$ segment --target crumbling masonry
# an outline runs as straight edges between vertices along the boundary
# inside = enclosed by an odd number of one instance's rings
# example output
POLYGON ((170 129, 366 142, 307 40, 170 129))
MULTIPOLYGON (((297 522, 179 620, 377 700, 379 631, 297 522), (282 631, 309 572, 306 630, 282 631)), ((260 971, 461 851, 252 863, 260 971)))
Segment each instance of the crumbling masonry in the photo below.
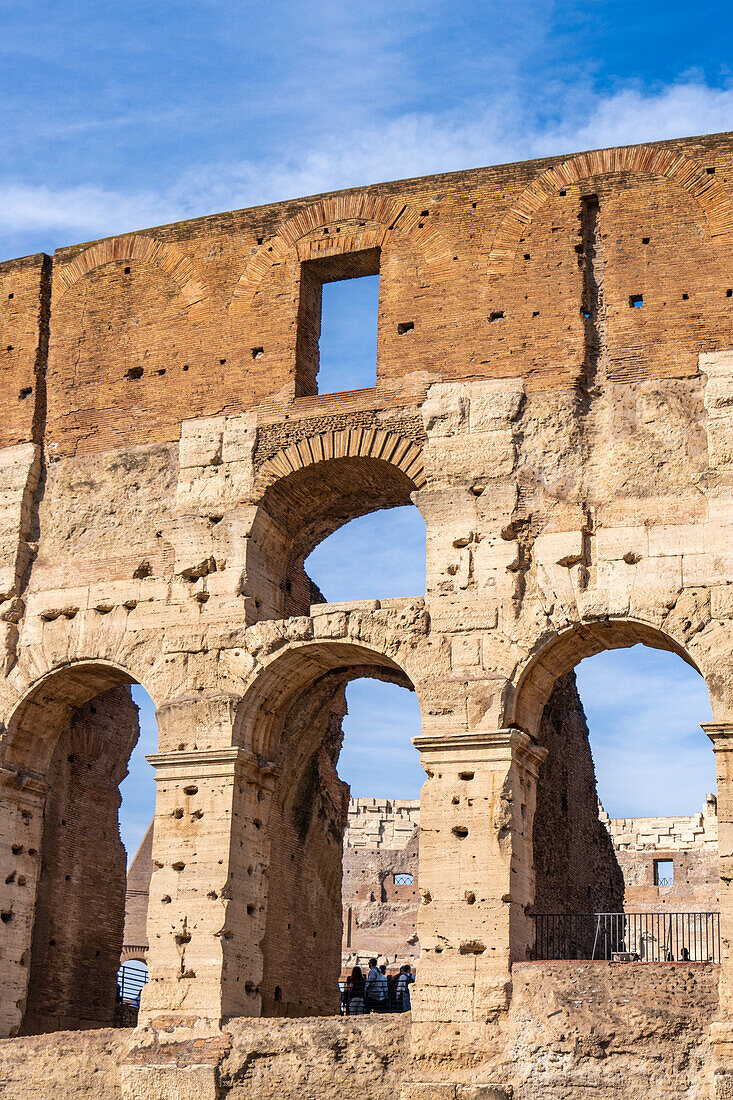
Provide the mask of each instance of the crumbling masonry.
MULTIPOLYGON (((733 1091, 733 630, 733 135, 623 148, 381 185, 166 226, 0 264, 2 502, 0 744, 0 1027, 5 1035, 109 1021, 110 1001, 91 992, 109 979, 122 928, 121 855, 110 816, 136 733, 127 687, 141 683, 156 702, 159 737, 148 934, 150 974, 135 1040, 119 1046, 122 1086, 130 1097, 219 1096, 220 1064, 245 1018, 288 1011, 334 1012, 341 937, 341 843, 348 803, 336 771, 345 683, 365 674, 414 688, 423 714, 419 908, 420 973, 401 1084, 404 1097, 465 1097, 502 1064, 504 1095, 539 1096, 519 1073, 512 1020, 531 1018, 568 980, 561 967, 529 963, 537 891, 550 898, 567 873, 584 905, 615 889, 613 868, 588 881, 588 866, 538 864, 532 847, 556 827, 576 852, 590 788, 568 760, 549 767, 554 735, 543 719, 555 686, 586 655, 639 642, 673 651, 700 671, 710 693, 714 721, 706 726, 717 760, 722 962, 679 979, 670 971, 594 971, 587 1003, 641 1004, 657 993, 668 1011, 699 1013, 685 1031, 687 1084, 725 1097, 733 1091), (356 515, 412 501, 428 525, 426 594, 344 605, 325 604, 302 566, 317 543, 356 515), (377 382, 371 390, 317 393, 321 285, 380 271, 377 382), (313 983, 295 997, 292 958, 313 983), (102 858, 90 877, 90 852, 102 858)), ((616 1055, 594 1032, 560 1059, 564 1083, 585 1058, 616 1055)), ((570 1010, 561 1028, 537 1016, 536 1041, 558 1050, 582 1019, 570 1010)), ((685 1074, 662 1054, 656 1095, 677 1095, 685 1074)), ((624 1061, 614 1096, 631 1094, 633 1075, 624 1061)), ((553 729, 573 725, 561 702, 552 708, 553 729)))

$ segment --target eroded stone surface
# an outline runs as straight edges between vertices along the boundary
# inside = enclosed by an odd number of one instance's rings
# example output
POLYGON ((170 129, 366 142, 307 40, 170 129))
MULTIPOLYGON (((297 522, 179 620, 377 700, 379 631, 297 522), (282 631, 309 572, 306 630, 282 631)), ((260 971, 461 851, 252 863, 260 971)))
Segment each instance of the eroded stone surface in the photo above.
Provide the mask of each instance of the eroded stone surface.
MULTIPOLYGON (((225 1021, 274 1010, 287 921, 276 906, 300 891, 309 932, 317 906, 332 915, 321 941, 338 950, 337 835, 345 814, 334 775, 338 691, 355 675, 378 676, 415 689, 422 711, 421 757, 427 776, 421 802, 420 985, 415 994, 412 1052, 452 1061, 462 1049, 491 1050, 512 1003, 513 969, 531 954, 535 889, 533 822, 544 760, 541 723, 556 682, 594 651, 641 642, 677 652, 701 671, 710 692, 718 782, 722 949, 721 1004, 730 1009, 733 857, 733 554, 733 322, 730 263, 732 138, 726 134, 404 182, 218 216, 9 262, 0 266, 0 322, 7 333, 0 462, 4 545, 0 591, 0 853, 3 1034, 16 1034, 25 1016, 38 868, 49 782, 59 737, 77 711, 108 690, 139 681, 151 694, 158 710, 157 797, 148 932, 151 977, 140 1014, 159 1042, 217 1043, 225 1021), (427 522, 427 576, 425 596, 332 605, 309 582, 302 563, 318 542, 357 515, 413 501, 427 522), (361 274, 378 261, 381 274, 376 386, 365 391, 318 395, 315 342, 319 280, 361 274), (309 823, 299 794, 316 775, 319 812, 309 823), (296 837, 304 861, 300 879, 285 871, 296 837), (25 887, 9 880, 23 852, 25 887)), ((716 1031, 717 1069, 733 1068, 733 1044, 716 1031)), ((321 989, 303 1003, 325 1007, 321 989)))

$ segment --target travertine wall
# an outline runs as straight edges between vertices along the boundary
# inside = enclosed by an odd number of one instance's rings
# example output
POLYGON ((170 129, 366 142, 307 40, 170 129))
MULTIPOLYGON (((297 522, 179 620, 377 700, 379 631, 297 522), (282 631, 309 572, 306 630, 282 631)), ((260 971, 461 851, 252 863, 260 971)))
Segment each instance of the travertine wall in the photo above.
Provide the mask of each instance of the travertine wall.
MULTIPOLYGON (((141 682, 157 704, 159 738, 148 931, 151 979, 141 1015, 172 1041, 216 1040, 222 1020, 267 1011, 279 898, 293 898, 292 881, 283 869, 281 810, 305 760, 288 754, 287 718, 327 675, 381 675, 416 690, 423 718, 419 934, 421 983, 414 1000, 413 1049, 448 1052, 484 1042, 512 1000, 513 969, 531 953, 536 886, 533 827, 543 760, 541 720, 556 681, 592 652, 641 642, 674 651, 699 669, 710 691, 718 779, 723 1017, 712 1032, 721 1069, 733 1066, 733 1039, 725 1016, 733 1002, 733 757, 733 559, 733 271, 733 136, 717 135, 411 180, 199 219, 0 265, 0 346, 6 380, 0 438, 2 500, 0 863, 3 984, 0 1029, 12 1035, 23 1025, 31 950, 43 816, 57 741, 78 708, 112 687, 141 682), (312 589, 301 564, 317 543, 356 515, 413 501, 428 527, 425 596, 332 605, 312 589), (374 268, 377 248, 380 276, 376 385, 366 390, 318 395, 314 375, 318 282, 374 268), (6 879, 15 871, 27 880, 22 892, 6 879)), ((307 844, 307 883, 340 913, 329 812, 307 844)))
POLYGON ((173 1044, 142 1045, 132 1032, 111 1030, 0 1041, 0 1095, 5 1100, 86 1100, 91 1095, 117 1100, 131 1096, 160 1096, 161 1080, 170 1079, 176 1098, 247 1100, 300 1100, 304 1097, 331 1100, 559 1100, 642 1100, 650 1095, 666 1100, 701 1100, 715 1094, 708 1032, 717 1007, 717 968, 711 965, 619 966, 603 963, 524 963, 516 966, 511 1010, 482 1048, 446 1056, 436 1050, 418 1058, 410 1055, 410 1015, 398 1015, 298 1020, 232 1020, 215 1046, 199 1040, 196 1064, 186 1066, 173 1044))

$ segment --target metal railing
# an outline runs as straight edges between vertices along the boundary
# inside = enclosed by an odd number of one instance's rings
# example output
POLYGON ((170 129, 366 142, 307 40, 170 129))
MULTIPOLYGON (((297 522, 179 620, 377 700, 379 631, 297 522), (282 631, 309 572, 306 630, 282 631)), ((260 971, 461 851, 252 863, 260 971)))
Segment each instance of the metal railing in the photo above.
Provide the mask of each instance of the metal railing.
POLYGON ((540 960, 591 960, 598 959, 649 962, 687 961, 694 962, 721 962, 720 917, 718 912, 685 913, 644 912, 640 913, 541 914, 534 915, 536 935, 531 957, 540 960))
POLYGON ((119 967, 117 978, 117 1000, 139 1007, 141 990, 148 981, 148 975, 147 970, 130 964, 125 964, 119 967))

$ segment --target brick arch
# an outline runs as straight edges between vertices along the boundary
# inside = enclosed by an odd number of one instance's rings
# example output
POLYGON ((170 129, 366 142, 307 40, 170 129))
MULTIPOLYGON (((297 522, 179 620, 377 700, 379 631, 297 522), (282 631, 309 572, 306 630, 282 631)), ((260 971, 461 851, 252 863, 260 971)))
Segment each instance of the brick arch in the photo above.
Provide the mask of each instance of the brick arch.
POLYGON ((631 619, 605 620, 577 623, 554 633, 543 641, 520 668, 516 682, 505 707, 504 725, 515 726, 533 735, 538 728, 545 705, 549 699, 557 679, 571 671, 583 659, 609 649, 628 648, 640 643, 650 647, 675 653, 705 678, 704 673, 687 648, 670 633, 644 621, 631 619))
POLYGON ((54 272, 54 281, 61 286, 61 296, 93 270, 110 263, 131 260, 153 264, 176 284, 188 305, 194 305, 208 297, 207 289, 194 263, 174 246, 143 234, 134 234, 100 242, 81 252, 69 262, 54 272))
POLYGON ((710 233, 713 238, 729 235, 733 229, 733 199, 715 175, 708 175, 705 166, 689 157, 655 146, 630 146, 594 151, 577 155, 547 169, 534 180, 511 206, 497 229, 489 256, 487 273, 490 277, 510 273, 521 238, 538 210, 555 194, 561 190, 595 176, 618 172, 632 172, 665 178, 677 184, 695 200, 707 220, 710 233))
POLYGON ((132 945, 123 946, 120 957, 120 963, 121 965, 127 962, 135 961, 144 962, 147 966, 147 957, 149 950, 148 946, 132 945))
POLYGON ((422 449, 412 441, 396 433, 374 428, 360 428, 337 431, 329 431, 308 437, 284 449, 265 462, 258 472, 255 487, 258 495, 263 494, 280 479, 315 464, 334 459, 360 458, 376 460, 387 463, 402 471, 418 490, 426 485, 422 449))
POLYGON ((313 252, 307 240, 311 234, 335 224, 340 228, 346 225, 350 231, 340 234, 330 234, 327 254, 336 254, 383 246, 394 231, 405 237, 421 254, 432 271, 443 270, 452 260, 452 249, 440 232, 431 227, 429 218, 422 219, 418 210, 398 200, 364 192, 330 197, 308 206, 281 225, 275 237, 263 243, 251 257, 234 290, 230 305, 234 309, 240 307, 253 298, 262 280, 274 264, 282 262, 294 248, 301 260, 324 254, 313 252))

